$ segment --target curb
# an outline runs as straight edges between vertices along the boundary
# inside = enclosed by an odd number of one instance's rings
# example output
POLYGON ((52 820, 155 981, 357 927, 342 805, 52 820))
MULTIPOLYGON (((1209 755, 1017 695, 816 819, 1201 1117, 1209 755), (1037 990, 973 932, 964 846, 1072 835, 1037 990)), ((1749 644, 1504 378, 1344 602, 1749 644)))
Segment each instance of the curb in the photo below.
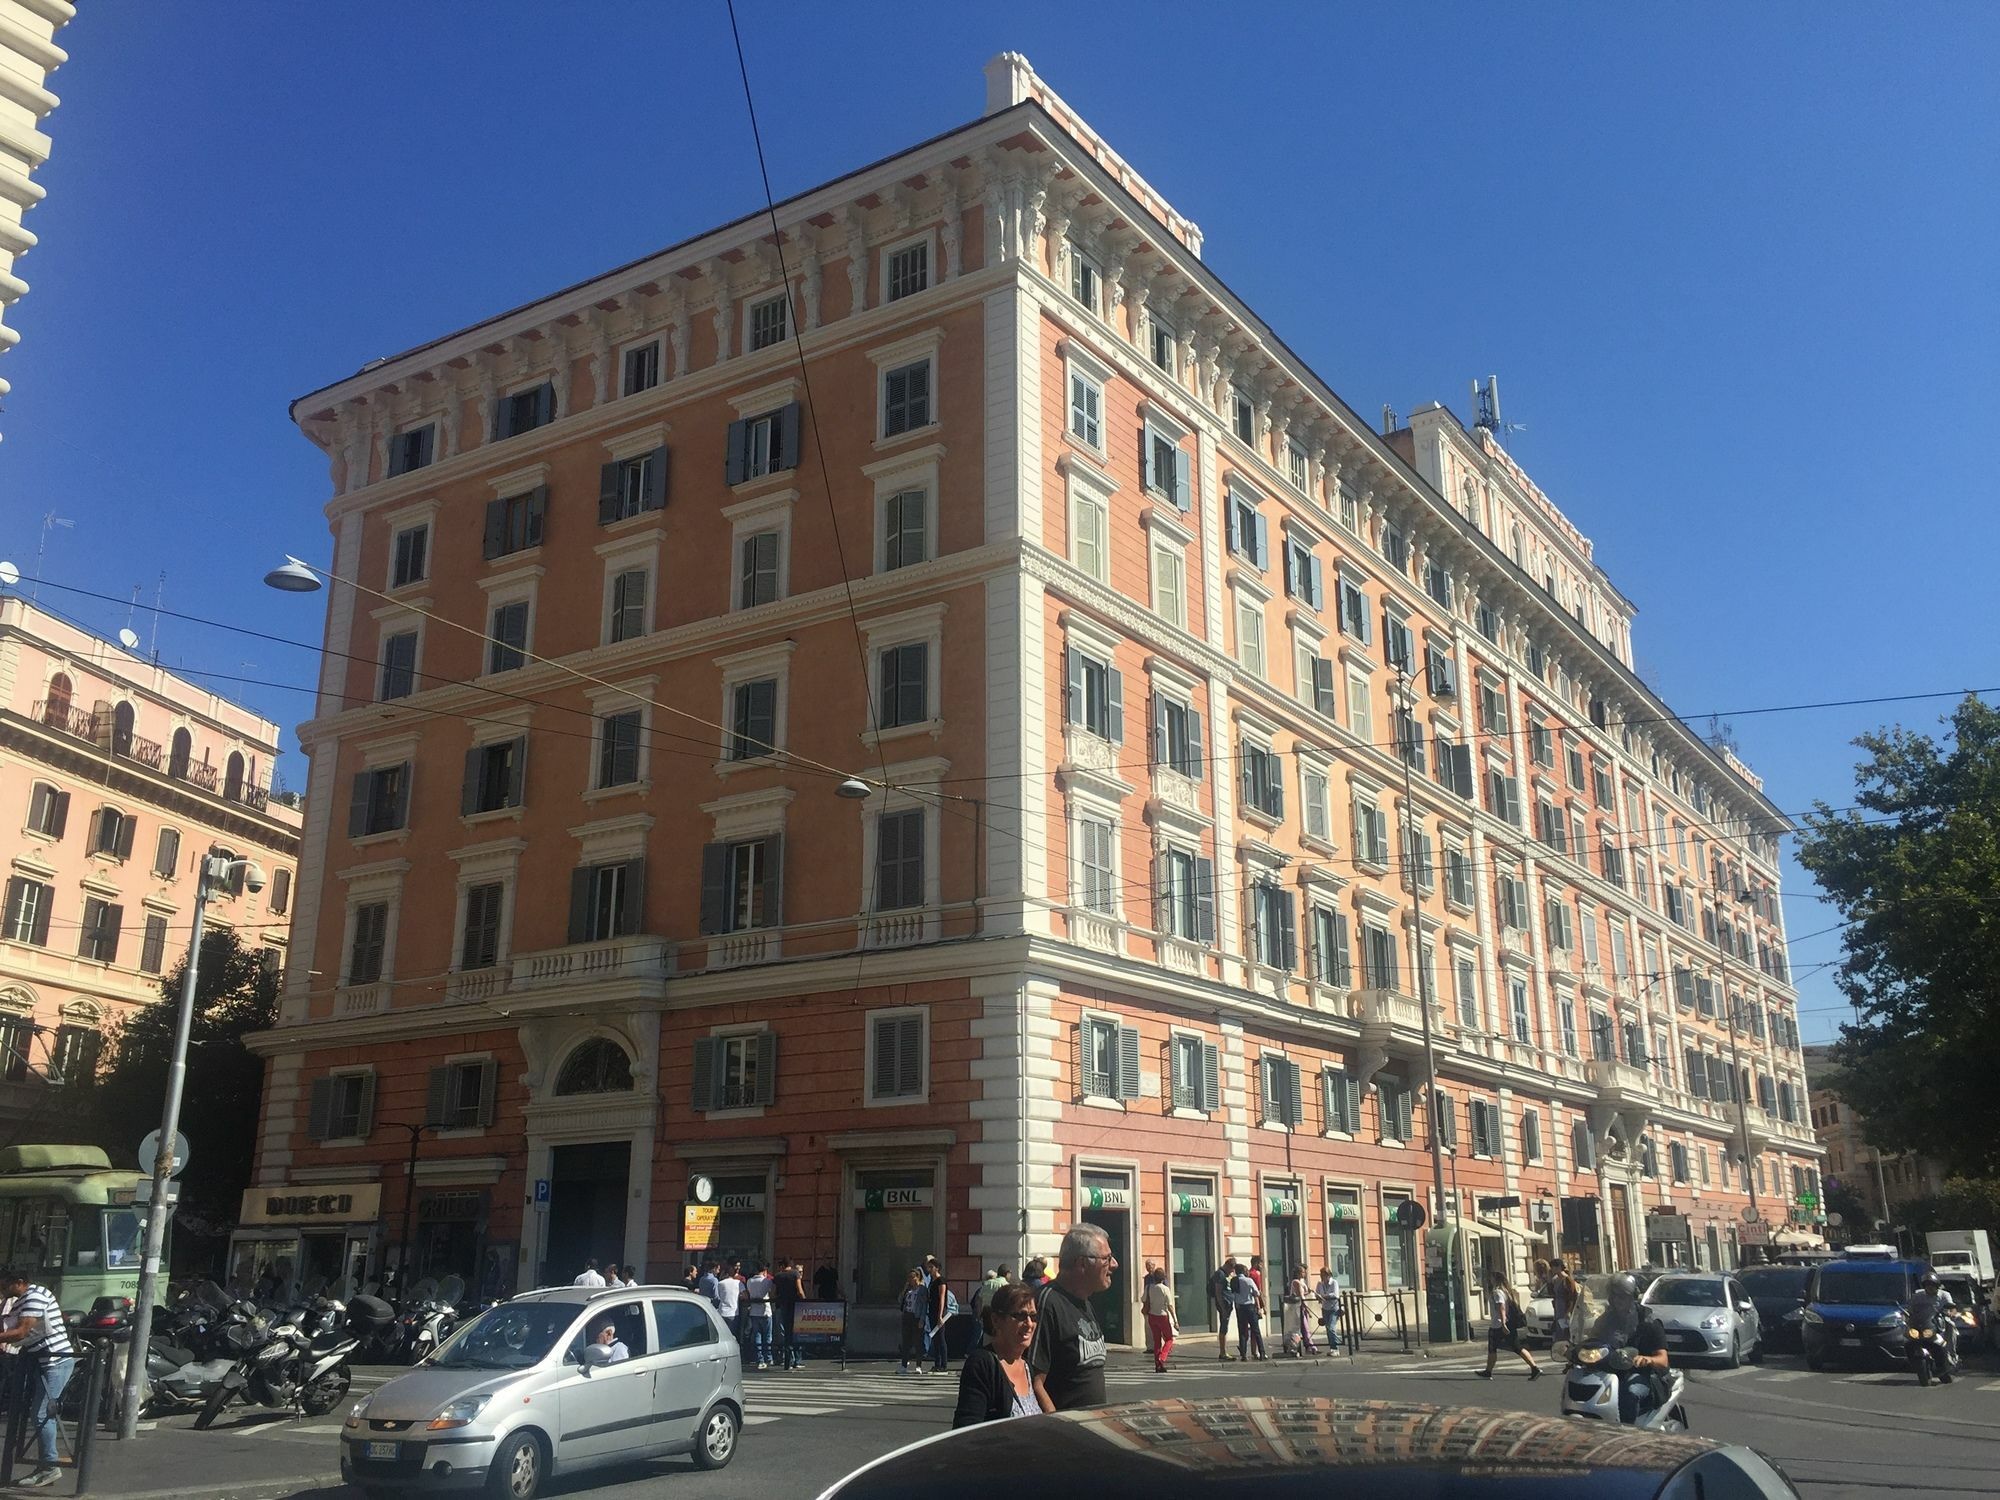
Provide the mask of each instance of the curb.
MULTIPOLYGON (((338 1489, 345 1483, 338 1471, 254 1480, 202 1488, 207 1500, 279 1500, 305 1489, 338 1489)), ((190 1493, 188 1487, 139 1491, 102 1490, 93 1486, 91 1495, 106 1500, 187 1500, 190 1493)))

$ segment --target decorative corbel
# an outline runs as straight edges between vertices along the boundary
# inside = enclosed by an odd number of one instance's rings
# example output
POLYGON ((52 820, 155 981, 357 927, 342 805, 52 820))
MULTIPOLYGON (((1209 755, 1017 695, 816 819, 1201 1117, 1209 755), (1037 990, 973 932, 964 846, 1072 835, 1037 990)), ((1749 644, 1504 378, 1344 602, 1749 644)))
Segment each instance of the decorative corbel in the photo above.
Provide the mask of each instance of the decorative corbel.
POLYGON ((941 218, 939 234, 940 252, 939 279, 941 283, 955 279, 960 267, 962 231, 962 210, 956 183, 947 177, 941 190, 938 207, 941 218))
POLYGON ((867 307, 868 260, 866 215, 857 205, 849 204, 843 213, 846 230, 847 272, 850 286, 850 316, 865 311, 867 307))
POLYGON ((732 356, 732 326, 734 321, 735 301, 730 285, 728 264, 712 256, 703 266, 704 277, 711 285, 714 297, 713 312, 716 342, 716 364, 721 364, 732 356))
POLYGON ((589 321, 591 334, 589 371, 593 385, 593 404, 600 407, 611 399, 612 368, 610 324, 611 316, 602 309, 593 308, 589 321))

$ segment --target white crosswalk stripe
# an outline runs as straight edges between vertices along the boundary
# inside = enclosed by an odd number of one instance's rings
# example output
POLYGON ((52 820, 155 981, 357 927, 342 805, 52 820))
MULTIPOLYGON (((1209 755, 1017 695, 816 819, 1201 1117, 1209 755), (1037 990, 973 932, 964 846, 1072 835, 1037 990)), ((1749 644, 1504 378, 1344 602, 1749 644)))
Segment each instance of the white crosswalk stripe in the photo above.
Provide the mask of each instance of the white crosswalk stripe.
POLYGON ((2000 1380, 1986 1382, 1979 1385, 1976 1389, 1986 1392, 1991 1392, 2000 1391, 2000 1380))
POLYGON ((1813 1378, 1812 1372, 1798 1370, 1792 1371, 1771 1371, 1763 1373, 1760 1378, 1767 1382, 1787 1382, 1805 1380, 1813 1378))

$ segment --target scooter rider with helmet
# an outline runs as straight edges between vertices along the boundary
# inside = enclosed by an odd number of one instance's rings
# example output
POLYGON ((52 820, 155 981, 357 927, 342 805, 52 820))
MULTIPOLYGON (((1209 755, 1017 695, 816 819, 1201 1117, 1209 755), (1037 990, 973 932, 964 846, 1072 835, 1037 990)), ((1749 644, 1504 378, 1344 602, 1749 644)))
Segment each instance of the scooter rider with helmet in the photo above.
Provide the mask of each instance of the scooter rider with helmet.
MULTIPOLYGON (((1648 1371, 1666 1372, 1670 1367, 1664 1328, 1658 1318, 1639 1301, 1637 1281, 1628 1272, 1612 1276, 1606 1294, 1607 1304, 1590 1331, 1589 1340, 1634 1350, 1633 1369, 1635 1375, 1648 1371)), ((1635 1378, 1620 1382, 1620 1423, 1633 1425, 1639 1414, 1639 1395, 1635 1378)), ((1652 1393, 1651 1382, 1647 1382, 1649 1397, 1652 1393)))
POLYGON ((1941 1287, 1940 1279, 1934 1271, 1927 1271, 1905 1307, 1905 1316, 1911 1328, 1937 1329, 1944 1337, 1949 1356, 1955 1361, 1957 1357, 1957 1329, 1954 1321, 1945 1314, 1956 1305, 1950 1293, 1941 1287))

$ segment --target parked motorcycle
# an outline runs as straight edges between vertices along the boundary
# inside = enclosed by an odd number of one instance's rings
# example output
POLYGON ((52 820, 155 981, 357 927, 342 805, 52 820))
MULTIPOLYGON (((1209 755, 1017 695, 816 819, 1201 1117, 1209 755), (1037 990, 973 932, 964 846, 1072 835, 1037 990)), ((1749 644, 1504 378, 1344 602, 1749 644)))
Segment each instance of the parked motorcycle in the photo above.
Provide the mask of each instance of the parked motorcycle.
POLYGON ((351 1386, 349 1359, 360 1341, 345 1328, 346 1310, 340 1302, 318 1297, 310 1306, 274 1319, 245 1302, 234 1305, 223 1336, 236 1353, 234 1364, 205 1399, 193 1427, 203 1431, 233 1402, 318 1416, 336 1408, 351 1386))
POLYGON ((1938 1383, 1952 1383, 1955 1360, 1945 1335, 1934 1321, 1927 1325, 1914 1324, 1905 1331, 1908 1357, 1921 1387, 1928 1387, 1936 1377, 1938 1383))
POLYGON ((1564 1415, 1621 1423, 1621 1396, 1629 1383, 1637 1400, 1637 1414, 1631 1424, 1638 1430, 1666 1433, 1687 1432, 1689 1420, 1682 1402, 1687 1377, 1675 1368, 1662 1371, 1635 1368, 1636 1350, 1605 1342, 1556 1343, 1550 1352, 1565 1362, 1561 1410, 1564 1415))
POLYGON ((404 1335, 404 1356, 408 1364, 419 1364, 439 1347, 461 1321, 457 1306, 465 1291, 463 1278, 451 1274, 440 1282, 432 1282, 428 1277, 415 1288, 415 1301, 405 1312, 401 1321, 404 1335))

